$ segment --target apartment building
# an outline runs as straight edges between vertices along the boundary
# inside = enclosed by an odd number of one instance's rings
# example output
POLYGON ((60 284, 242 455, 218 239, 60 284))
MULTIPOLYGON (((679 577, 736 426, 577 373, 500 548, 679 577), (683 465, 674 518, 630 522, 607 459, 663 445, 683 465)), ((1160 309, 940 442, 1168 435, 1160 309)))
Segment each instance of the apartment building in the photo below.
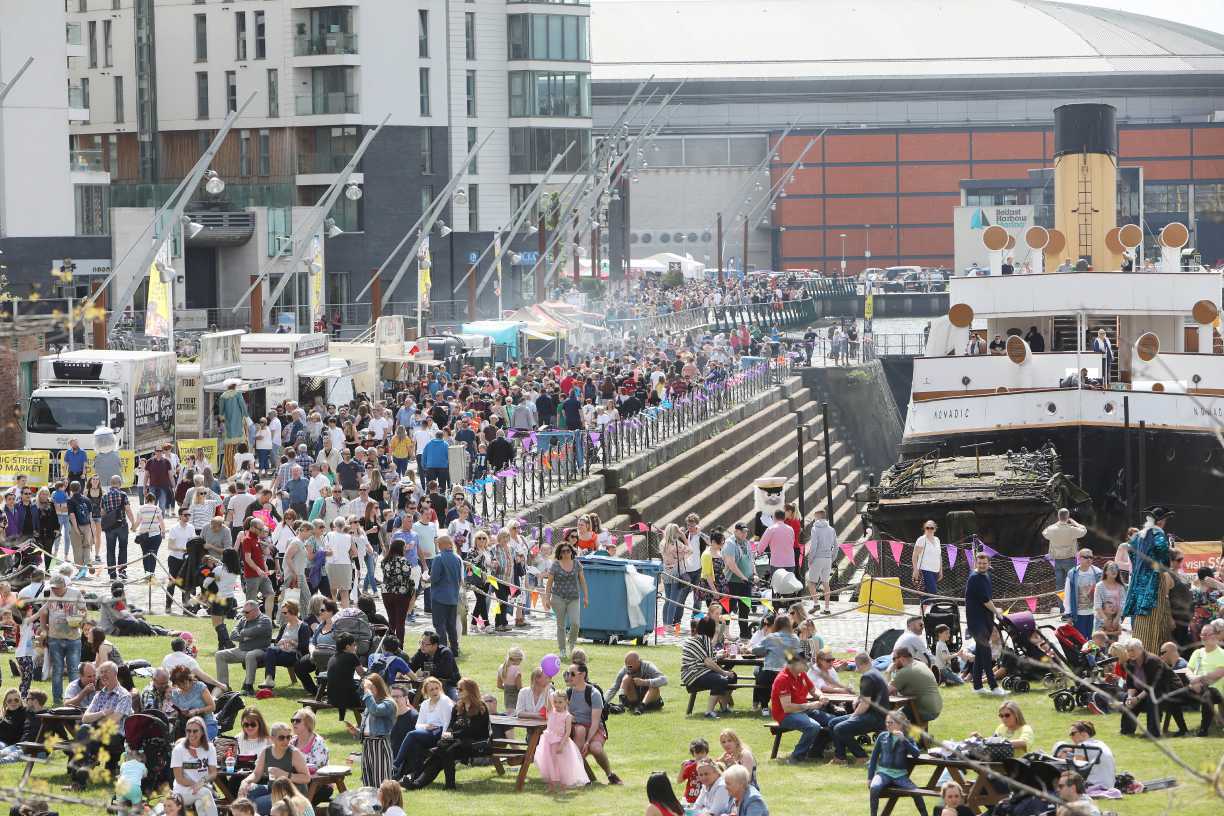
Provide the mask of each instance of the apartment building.
POLYGON ((92 219, 104 219, 100 199, 93 198, 94 184, 107 184, 108 176, 84 156, 69 154, 69 123, 88 118, 89 87, 66 82, 68 61, 85 55, 82 33, 77 24, 67 22, 61 5, 40 0, 5 0, 0 11, 0 92, 13 82, 0 105, 0 253, 0 262, 12 293, 20 297, 36 290, 42 298, 61 294, 49 273, 70 257, 84 280, 91 272, 106 272, 110 262, 109 241, 104 234, 81 227, 92 219), (34 60, 19 78, 18 73, 29 58, 34 60))
MULTIPOLYGON (((105 210, 115 258, 122 257, 160 204, 203 152, 229 113, 251 99, 211 166, 227 182, 221 194, 195 191, 187 213, 206 228, 182 243, 186 257, 174 263, 184 282, 174 290, 188 321, 244 325, 246 317, 228 312, 266 262, 282 274, 291 231, 349 161, 366 131, 387 120, 352 178, 364 191, 357 201, 341 196, 330 215, 343 234, 325 240, 326 301, 345 304, 362 289, 427 205, 440 193, 473 144, 490 137, 442 217, 455 232, 434 244, 433 301, 464 300, 467 291, 452 294, 473 252, 479 254, 551 162, 555 148, 577 134, 584 157, 589 151, 591 121, 588 4, 568 0, 67 0, 68 20, 82 29, 82 55, 69 61, 71 82, 90 89, 89 119, 72 125, 72 149, 95 159, 107 178, 105 210)), ((393 296, 398 301, 415 301, 415 275, 407 274, 393 296)), ((281 305, 305 302, 305 279, 287 289, 281 305)), ((142 274, 120 267, 120 278, 142 274)), ((566 165, 576 170, 579 152, 566 165)))

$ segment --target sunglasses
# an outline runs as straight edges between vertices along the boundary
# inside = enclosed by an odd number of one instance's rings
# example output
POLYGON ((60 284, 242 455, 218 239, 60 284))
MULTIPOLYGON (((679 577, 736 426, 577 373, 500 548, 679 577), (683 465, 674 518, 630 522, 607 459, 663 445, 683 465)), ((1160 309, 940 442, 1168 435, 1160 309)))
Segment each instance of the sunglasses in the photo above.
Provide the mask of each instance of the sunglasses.
POLYGON ((303 718, 299 717, 295 717, 290 720, 294 724, 299 724, 303 722, 303 718))
POLYGON ((923 529, 928 530, 932 530, 932 531, 936 529, 934 526, 928 526, 923 529))
POLYGON ((279 734, 272 737, 280 742, 282 740, 287 741, 291 739, 291 735, 285 734, 279 734))
POLYGON ((254 728, 258 727, 258 722, 243 722, 242 725, 243 728, 254 728))

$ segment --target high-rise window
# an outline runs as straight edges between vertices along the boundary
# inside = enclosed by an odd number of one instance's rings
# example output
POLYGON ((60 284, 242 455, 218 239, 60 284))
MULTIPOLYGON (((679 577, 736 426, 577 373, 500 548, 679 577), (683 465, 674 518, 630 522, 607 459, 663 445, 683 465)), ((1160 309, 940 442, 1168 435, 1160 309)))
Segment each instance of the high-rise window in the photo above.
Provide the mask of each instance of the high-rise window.
POLYGON ((510 71, 509 77, 510 117, 526 116, 586 118, 591 117, 590 74, 568 72, 510 71))
POLYGON ((465 52, 467 60, 476 60, 476 41, 475 37, 476 21, 476 14, 473 12, 465 12, 465 52))
POLYGON ((81 78, 81 85, 82 107, 86 109, 90 108, 90 82, 89 78, 81 78))
POLYGON ((109 185, 80 185, 73 185, 74 194, 76 234, 80 236, 104 236, 109 234, 109 185))
POLYGON ((124 112, 124 93, 123 78, 120 76, 114 76, 114 123, 122 123, 125 121, 124 112))
POLYGON ((103 41, 102 54, 104 67, 111 67, 113 63, 112 26, 112 20, 103 20, 103 41))
POLYGON ((429 11, 421 8, 418 12, 418 56, 422 58, 429 58, 429 38, 428 33, 429 11))
POLYGON ((232 71, 227 71, 225 75, 226 85, 226 113, 237 111, 237 91, 236 72, 232 71))
POLYGON ((254 11, 255 59, 266 59, 266 15, 264 11, 254 11))
POLYGON ((434 171, 434 167, 432 143, 432 136, 430 127, 421 129, 420 150, 420 173, 423 175, 431 175, 434 171))
POLYGON ((270 132, 266 129, 261 129, 258 133, 258 173, 261 177, 270 175, 270 132))
POLYGON ((196 79, 197 103, 197 119, 209 119, 209 89, 208 76, 207 72, 196 72, 196 79))
POLYGON ((589 20, 585 17, 570 15, 528 14, 508 15, 507 27, 510 59, 585 61, 589 60, 589 20))
MULTIPOLYGON (((476 145, 478 140, 478 129, 475 127, 467 127, 467 150, 469 154, 476 145)), ((472 174, 478 173, 478 157, 473 157, 470 162, 468 172, 472 174)))
POLYGON ((246 176, 250 175, 250 164, 251 136, 249 130, 241 130, 239 133, 239 176, 246 176))
POLYGON ((479 186, 471 183, 468 187, 468 232, 479 232, 479 186))
POLYGON ((247 39, 246 12, 235 12, 236 60, 243 61, 247 59, 247 39))
POLYGON ((84 13, 88 11, 88 4, 87 0, 78 0, 78 12, 84 13))
POLYGON ((268 115, 271 119, 279 116, 279 74, 278 69, 268 69, 267 74, 267 93, 268 115))
POLYGON ((207 47, 207 17, 203 14, 196 14, 194 17, 195 62, 202 62, 207 61, 208 48, 207 47))
POLYGON ((88 52, 89 68, 98 68, 97 22, 92 20, 87 23, 88 35, 88 52))
POLYGON ((121 10, 121 0, 112 0, 112 10, 121 10))
POLYGON ((465 86, 466 90, 466 110, 467 116, 472 117, 477 115, 476 87, 477 83, 477 75, 475 70, 468 69, 466 72, 465 86))
POLYGON ((430 69, 427 67, 419 67, 419 96, 420 116, 431 116, 430 93, 430 69))

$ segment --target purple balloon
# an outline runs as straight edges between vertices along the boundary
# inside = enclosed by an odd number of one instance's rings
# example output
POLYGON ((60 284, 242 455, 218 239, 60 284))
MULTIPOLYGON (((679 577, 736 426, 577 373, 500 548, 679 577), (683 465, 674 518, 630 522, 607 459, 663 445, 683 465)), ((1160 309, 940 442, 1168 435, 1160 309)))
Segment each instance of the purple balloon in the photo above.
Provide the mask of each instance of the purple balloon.
POLYGON ((550 653, 544 656, 541 660, 539 665, 544 674, 550 678, 556 675, 561 670, 561 662, 559 657, 555 654, 550 653))

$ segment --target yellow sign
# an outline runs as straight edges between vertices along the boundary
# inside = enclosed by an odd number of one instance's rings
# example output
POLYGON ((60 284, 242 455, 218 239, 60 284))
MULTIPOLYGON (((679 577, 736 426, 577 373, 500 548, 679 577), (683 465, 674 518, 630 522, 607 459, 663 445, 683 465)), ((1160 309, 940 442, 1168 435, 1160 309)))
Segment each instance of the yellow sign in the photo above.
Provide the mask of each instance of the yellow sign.
POLYGON ((421 308, 427 307, 429 303, 429 297, 431 286, 431 274, 432 262, 429 236, 427 234, 418 251, 418 298, 421 308))
POLYGON ((50 474, 50 452, 45 450, 26 451, 0 450, 0 486, 8 487, 16 483, 17 476, 23 474, 28 477, 28 484, 32 486, 43 486, 49 484, 50 474))
POLYGON ((900 579, 896 577, 875 578, 870 576, 865 576, 859 585, 858 606, 856 611, 882 615, 904 615, 905 611, 900 584, 900 579))
POLYGON ((195 456, 198 466, 202 457, 204 462, 215 468, 217 461, 218 444, 216 438, 206 439, 182 439, 177 441, 180 459, 185 462, 189 456, 195 456))
POLYGON ((169 240, 162 247, 149 270, 145 326, 145 335, 165 338, 169 336, 170 316, 170 295, 169 284, 163 280, 159 266, 169 268, 171 262, 169 248, 169 240))
MULTIPOLYGON (((119 454, 121 462, 121 476, 126 487, 134 484, 135 468, 135 455, 133 451, 120 449, 119 454)), ((84 477, 87 482, 95 474, 93 464, 97 451, 89 450, 87 454, 87 462, 84 477)))
POLYGON ((1198 541, 1194 542, 1178 541, 1177 547, 1184 557, 1181 567, 1181 571, 1186 574, 1196 574, 1198 569, 1202 567, 1208 567, 1215 570, 1224 565, 1224 546, 1218 541, 1198 541))
POLYGON ((873 319, 874 307, 874 295, 869 291, 865 296, 864 309, 864 319, 869 320, 873 319))

